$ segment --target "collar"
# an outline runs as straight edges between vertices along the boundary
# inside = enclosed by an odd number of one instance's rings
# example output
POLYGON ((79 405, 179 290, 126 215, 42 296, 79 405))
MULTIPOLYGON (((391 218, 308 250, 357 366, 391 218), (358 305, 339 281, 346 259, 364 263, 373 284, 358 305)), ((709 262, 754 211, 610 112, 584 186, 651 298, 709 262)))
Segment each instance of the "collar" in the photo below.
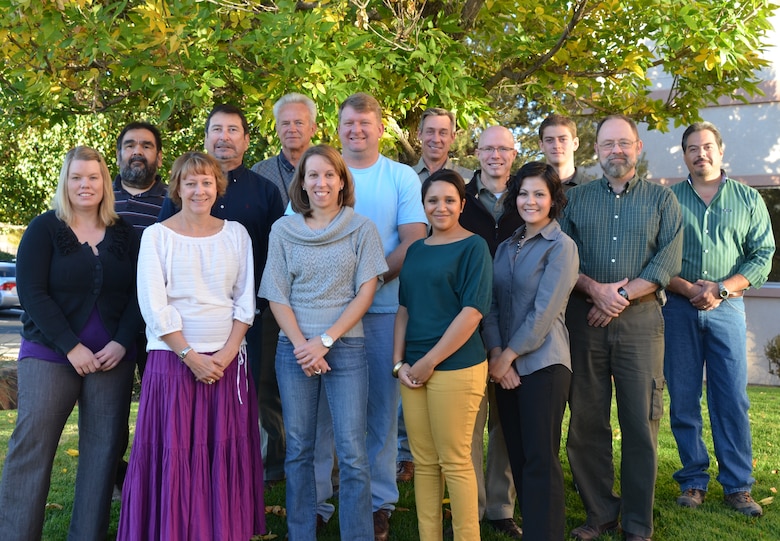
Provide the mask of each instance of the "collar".
POLYGON ((148 189, 143 192, 136 194, 131 194, 126 190, 121 181, 121 175, 117 174, 113 182, 113 191, 121 191, 127 193, 136 197, 150 195, 166 195, 166 189, 162 182, 161 176, 157 174, 153 183, 148 189))
MULTIPOLYGON (((631 191, 636 187, 640 180, 639 176, 635 172, 635 175, 625 183, 623 192, 619 195, 627 194, 631 191)), ((610 193, 614 193, 611 185, 608 179, 604 175, 600 180, 602 184, 610 193)))
POLYGON ((243 175, 247 170, 243 163, 236 168, 228 172, 227 177, 228 181, 236 179, 243 175))
POLYGON ((295 168, 289 161, 284 154, 282 150, 278 155, 278 159, 281 166, 288 172, 294 172, 295 168))
MULTIPOLYGON (((726 170, 721 169, 721 178, 720 183, 721 185, 725 184, 728 179, 728 177, 725 171, 726 170)), ((687 178, 688 185, 692 187, 693 189, 691 175, 689 174, 687 178)))

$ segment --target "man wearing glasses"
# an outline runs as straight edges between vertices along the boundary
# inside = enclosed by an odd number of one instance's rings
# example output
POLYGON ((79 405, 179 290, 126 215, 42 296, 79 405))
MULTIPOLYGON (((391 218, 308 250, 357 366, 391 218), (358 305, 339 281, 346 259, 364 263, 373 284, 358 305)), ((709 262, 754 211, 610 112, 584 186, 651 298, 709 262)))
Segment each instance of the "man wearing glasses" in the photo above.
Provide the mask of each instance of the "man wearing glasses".
MULTIPOLYGON (((516 209, 505 211, 503 204, 512 165, 517 154, 514 137, 508 129, 500 126, 491 126, 482 132, 477 151, 480 167, 466 186, 466 204, 460 220, 462 226, 485 239, 493 257, 499 244, 508 237, 523 223, 516 209)), ((513 519, 516 495, 508 455, 495 401, 494 384, 488 382, 486 396, 482 403, 477 417, 472 443, 472 458, 477 476, 480 519, 484 516, 495 529, 513 538, 521 538, 522 532, 513 519), (483 438, 486 419, 489 433, 486 471, 483 478, 482 472, 484 443, 483 438)))
POLYGON ((664 323, 661 309, 664 287, 681 271, 682 223, 680 205, 670 189, 637 177, 636 166, 642 147, 634 121, 623 115, 612 115, 599 122, 595 147, 604 175, 601 179, 571 189, 560 227, 577 243, 580 255, 580 275, 568 305, 566 321, 570 336, 573 373, 570 394, 571 417, 567 447, 572 472, 587 513, 587 523, 571 531, 572 538, 589 541, 621 525, 628 541, 642 541, 652 537, 654 492, 657 469, 657 434, 663 410, 664 323), (614 475, 610 413, 613 380, 616 394, 622 442, 620 497, 613 491, 614 475))

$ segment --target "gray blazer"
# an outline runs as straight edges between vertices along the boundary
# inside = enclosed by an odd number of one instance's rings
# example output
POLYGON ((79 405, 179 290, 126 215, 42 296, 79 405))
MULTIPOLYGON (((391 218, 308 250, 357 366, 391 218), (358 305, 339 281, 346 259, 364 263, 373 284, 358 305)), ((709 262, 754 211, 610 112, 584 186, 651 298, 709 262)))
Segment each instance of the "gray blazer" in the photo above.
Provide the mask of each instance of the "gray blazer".
POLYGON ((553 221, 526 242, 518 251, 517 245, 525 226, 519 228, 511 237, 499 245, 494 260, 494 274, 493 297, 491 309, 483 324, 483 338, 488 351, 496 347, 504 349, 508 347, 519 354, 513 365, 520 376, 528 375, 548 366, 559 364, 571 369, 568 331, 565 326, 565 312, 570 294, 578 278, 579 262, 577 246, 572 239, 562 232, 557 221, 553 221))

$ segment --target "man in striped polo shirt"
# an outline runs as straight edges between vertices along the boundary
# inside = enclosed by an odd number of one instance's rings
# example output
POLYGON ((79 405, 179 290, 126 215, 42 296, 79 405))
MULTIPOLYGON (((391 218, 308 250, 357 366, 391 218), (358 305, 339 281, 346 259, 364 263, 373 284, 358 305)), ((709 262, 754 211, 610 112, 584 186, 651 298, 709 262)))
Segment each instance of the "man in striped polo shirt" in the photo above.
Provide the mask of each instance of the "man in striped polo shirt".
POLYGON ((756 190, 729 178, 721 168, 724 146, 719 130, 710 122, 699 122, 688 127, 682 137, 683 157, 690 174, 686 180, 671 187, 683 210, 684 241, 681 273, 670 281, 668 303, 665 307, 665 374, 671 399, 671 425, 683 467, 673 475, 683 493, 676 501, 682 507, 697 508, 703 501, 708 487, 710 458, 702 436, 701 405, 703 370, 707 366, 707 392, 712 434, 719 472, 717 479, 723 487, 727 505, 748 516, 760 516, 763 508, 752 499, 750 492, 753 484, 751 435, 748 415, 746 339, 746 325, 743 291, 750 287, 758 288, 767 281, 775 246, 769 215, 762 197, 756 190))
POLYGON ((124 127, 117 138, 116 153, 119 174, 114 178, 115 211, 131 224, 140 238, 144 229, 156 221, 166 195, 167 191, 158 174, 158 170, 162 163, 162 144, 160 132, 155 126, 145 122, 133 122, 124 127))

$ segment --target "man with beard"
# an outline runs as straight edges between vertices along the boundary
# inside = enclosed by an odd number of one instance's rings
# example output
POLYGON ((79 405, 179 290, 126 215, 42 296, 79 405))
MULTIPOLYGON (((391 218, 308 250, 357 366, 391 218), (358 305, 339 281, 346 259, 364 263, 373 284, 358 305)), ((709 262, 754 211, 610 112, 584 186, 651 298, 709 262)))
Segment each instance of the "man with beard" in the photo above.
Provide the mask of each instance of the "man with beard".
POLYGON ((570 190, 560 227, 576 242, 580 255, 580 274, 568 305, 566 321, 569 332, 573 373, 570 392, 571 417, 567 445, 572 472, 587 513, 587 523, 571 531, 572 538, 589 541, 618 526, 619 516, 627 541, 638 541, 652 538, 654 491, 657 469, 657 436, 663 409, 663 388, 664 324, 661 308, 664 296, 663 288, 681 271, 682 223, 680 207, 671 189, 639 178, 636 168, 642 145, 635 122, 622 114, 604 118, 597 126, 595 149, 605 176, 600 179, 570 190), (620 497, 613 491, 614 477, 610 416, 613 380, 616 394, 622 439, 620 497))
POLYGON ((166 187, 161 181, 158 170, 162 163, 162 144, 160 132, 155 126, 145 122, 132 122, 125 126, 117 138, 116 153, 119 173, 114 180, 115 209, 117 213, 133 225, 140 239, 144 229, 156 221, 166 195, 166 187))
MULTIPOLYGON (((249 125, 241 109, 231 104, 219 104, 212 109, 206 121, 204 145, 206 151, 218 161, 228 184, 226 192, 212 207, 211 214, 217 218, 240 222, 246 229, 252 241, 253 251, 255 290, 259 284, 265 265, 268 248, 268 240, 272 224, 285 213, 278 188, 269 180, 245 167, 243 163, 243 157, 249 146, 249 125)), ((258 299, 255 320, 246 335, 248 359, 255 385, 259 380, 262 346, 262 327, 260 314, 268 305, 266 301, 258 299)), ((170 199, 166 198, 158 220, 163 221, 178 211, 170 199)))
MULTIPOLYGON (((162 147, 161 134, 155 126, 145 122, 131 122, 124 127, 117 138, 116 151, 117 165, 119 173, 114 180, 113 185, 116 212, 133 226, 140 239, 144 229, 156 221, 166 195, 166 186, 161 181, 158 170, 162 163, 162 147)), ((137 336, 135 341, 136 357, 139 379, 142 378, 147 359, 145 331, 141 331, 137 336)), ((128 464, 122 460, 118 466, 115 487, 115 498, 119 498, 128 464)), ((125 419, 126 430, 124 444, 125 450, 129 441, 129 428, 125 419)))
POLYGON ((676 500, 679 506, 695 508, 703 503, 708 486, 710 458, 702 436, 701 404, 703 372, 706 363, 708 403, 712 437, 719 472, 717 479, 722 485, 726 504, 747 516, 762 516, 762 508, 750 495, 754 483, 747 383, 747 337, 743 291, 750 287, 758 288, 767 281, 775 246, 770 219, 764 200, 756 190, 728 177, 721 168, 724 148, 721 132, 710 122, 699 122, 688 127, 682 137, 683 158, 690 173, 687 180, 674 185, 672 189, 683 209, 684 232, 682 270, 669 284, 669 300, 663 311, 666 322, 665 374, 669 387, 671 425, 683 467, 673 475, 683 494, 676 500))

